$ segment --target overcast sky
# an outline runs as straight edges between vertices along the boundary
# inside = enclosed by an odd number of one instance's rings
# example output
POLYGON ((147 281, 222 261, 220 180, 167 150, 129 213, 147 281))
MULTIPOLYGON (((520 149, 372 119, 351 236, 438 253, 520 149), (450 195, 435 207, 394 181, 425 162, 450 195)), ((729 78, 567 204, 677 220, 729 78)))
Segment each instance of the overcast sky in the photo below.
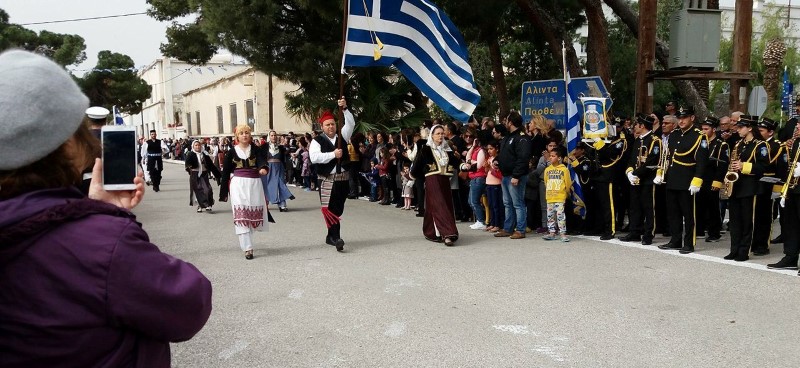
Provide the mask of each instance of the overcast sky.
MULTIPOLYGON (((85 39, 87 60, 79 66, 69 66, 78 75, 82 75, 84 70, 93 68, 96 64, 98 52, 104 50, 125 54, 131 57, 137 67, 145 66, 160 56, 159 45, 166 41, 165 31, 169 23, 157 21, 145 15, 126 17, 24 26, 35 31, 47 30, 58 33, 77 34, 85 39)), ((0 7, 9 14, 11 23, 20 24, 146 12, 148 6, 144 0, 0 0, 0 7)), ((722 5, 733 6, 734 0, 721 0, 722 5)), ((786 4, 788 0, 775 0, 779 4, 786 4)))
MULTIPOLYGON (((82 69, 91 69, 96 65, 98 51, 108 50, 130 56, 137 67, 145 66, 160 56, 159 46, 162 42, 166 42, 165 31, 169 23, 157 21, 146 15, 138 15, 126 17, 37 25, 29 25, 24 27, 36 31, 47 30, 52 32, 79 35, 85 39, 87 60, 78 66, 69 66, 79 75, 83 75, 82 69)), ((0 0, 0 7, 9 14, 10 22, 18 24, 124 14, 145 12, 149 7, 144 0, 0 0)))

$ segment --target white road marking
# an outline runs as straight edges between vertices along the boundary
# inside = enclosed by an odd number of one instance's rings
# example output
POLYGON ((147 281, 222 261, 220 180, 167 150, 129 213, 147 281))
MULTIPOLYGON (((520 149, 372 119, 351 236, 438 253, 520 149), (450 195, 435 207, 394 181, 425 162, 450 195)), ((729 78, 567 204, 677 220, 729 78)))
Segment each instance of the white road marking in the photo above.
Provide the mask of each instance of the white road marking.
POLYGON ((557 351, 561 348, 557 347, 553 347, 544 345, 536 345, 533 350, 533 351, 549 357, 557 362, 562 362, 566 360, 563 355, 557 351))
POLYGON ((538 336, 540 334, 530 331, 527 326, 523 325, 493 325, 492 327, 500 331, 507 332, 514 334, 521 335, 526 335, 530 334, 534 336, 538 336))
POLYGON ((300 289, 294 289, 289 293, 288 297, 294 299, 299 299, 303 297, 304 291, 300 289))
POLYGON ((248 342, 240 340, 236 340, 233 346, 229 348, 224 350, 218 354, 218 358, 225 360, 229 359, 235 355, 245 350, 249 346, 248 342))
POLYGON ((401 336, 405 334, 406 328, 406 323, 402 322, 395 321, 388 327, 384 333, 385 336, 393 337, 397 337, 401 336))
POLYGON ((753 269, 761 271, 766 271, 791 276, 797 277, 798 270, 770 269, 765 265, 749 262, 738 262, 731 260, 726 260, 718 257, 695 253, 681 254, 676 250, 664 250, 660 249, 655 245, 650 245, 646 246, 639 243, 631 242, 624 242, 618 239, 604 240, 600 240, 596 237, 586 236, 574 236, 574 237, 588 240, 618 245, 657 252, 709 262, 753 269))
POLYGON ((402 295, 403 289, 407 288, 411 288, 415 286, 413 280, 406 278, 394 278, 386 277, 387 285, 384 290, 384 292, 398 295, 402 295))

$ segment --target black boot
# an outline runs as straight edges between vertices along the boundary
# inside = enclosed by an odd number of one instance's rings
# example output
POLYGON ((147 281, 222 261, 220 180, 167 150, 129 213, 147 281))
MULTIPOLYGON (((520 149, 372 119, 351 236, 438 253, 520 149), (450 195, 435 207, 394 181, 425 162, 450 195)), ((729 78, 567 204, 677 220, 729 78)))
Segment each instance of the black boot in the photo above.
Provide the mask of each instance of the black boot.
POLYGON ((785 255, 781 260, 776 263, 768 264, 767 267, 771 269, 798 269, 798 255, 790 256, 792 255, 785 255))
POLYGON ((771 244, 780 244, 784 242, 782 234, 778 236, 770 241, 771 244))

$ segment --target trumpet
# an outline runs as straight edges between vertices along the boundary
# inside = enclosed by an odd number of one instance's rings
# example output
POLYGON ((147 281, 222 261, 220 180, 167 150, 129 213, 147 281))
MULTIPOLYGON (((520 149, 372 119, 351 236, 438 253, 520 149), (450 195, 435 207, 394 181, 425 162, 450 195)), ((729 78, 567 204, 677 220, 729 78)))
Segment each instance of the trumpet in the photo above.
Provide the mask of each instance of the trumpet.
MULTIPOLYGON (((798 161, 798 153, 800 153, 800 149, 796 149, 794 155, 793 159, 790 164, 788 168, 788 174, 782 189, 781 194, 781 198, 786 199, 788 194, 788 189, 793 189, 797 186, 800 181, 800 177, 794 177, 793 175, 794 169, 798 161)), ((787 147, 787 152, 790 148, 792 147, 787 147)))
MULTIPOLYGON (((646 162, 648 153, 648 148, 642 143, 638 151, 636 162, 634 166, 634 170, 637 170, 646 162)), ((633 185, 639 185, 640 181, 641 180, 637 177, 633 183, 633 185)))
POLYGON ((735 161, 739 161, 740 157, 739 146, 742 141, 741 139, 739 142, 737 142, 730 156, 728 169, 724 177, 723 187, 720 193, 720 199, 728 199, 732 194, 733 187, 734 183, 738 180, 739 174, 735 171, 733 171, 732 166, 735 161))
POLYGON ((668 145, 663 144, 659 161, 657 171, 663 179, 661 184, 666 184, 666 175, 668 171, 670 164, 669 166, 670 157, 668 145))

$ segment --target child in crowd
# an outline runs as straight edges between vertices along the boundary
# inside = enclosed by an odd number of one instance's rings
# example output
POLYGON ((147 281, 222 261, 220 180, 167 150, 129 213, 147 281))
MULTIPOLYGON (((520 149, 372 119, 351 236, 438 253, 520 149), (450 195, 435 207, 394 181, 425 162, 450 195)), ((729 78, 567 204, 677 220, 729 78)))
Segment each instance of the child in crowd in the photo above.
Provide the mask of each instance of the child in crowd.
POLYGON ((499 169, 493 169, 492 164, 496 159, 499 152, 499 144, 497 140, 492 140, 484 145, 488 156, 485 161, 485 170, 487 174, 486 181, 486 189, 488 205, 490 211, 489 222, 485 231, 492 232, 497 232, 503 227, 504 221, 504 209, 501 185, 502 175, 499 169))
POLYGON ((411 210, 411 203, 414 196, 414 180, 410 176, 410 164, 406 162, 407 163, 403 163, 402 178, 402 196, 404 199, 404 205, 403 210, 411 210))
POLYGON ((380 175, 379 170, 377 166, 378 160, 377 158, 373 158, 370 162, 370 171, 362 174, 367 179, 370 184, 370 202, 374 202, 378 201, 378 187, 380 184, 380 175))
POLYGON ((301 171, 301 175, 303 179, 303 186, 305 191, 309 191, 313 190, 312 185, 311 164, 310 159, 310 155, 308 149, 308 142, 305 140, 301 140, 300 145, 301 149, 300 156, 302 162, 301 171))
POLYGON ((556 222, 561 236, 561 241, 566 242, 571 241, 566 234, 567 230, 566 227, 565 202, 572 187, 572 183, 569 171, 563 163, 563 160, 566 155, 566 148, 562 146, 558 146, 549 151, 549 157, 550 165, 545 169, 544 174, 546 189, 547 213, 547 222, 549 233, 542 238, 545 240, 556 240, 556 222))

